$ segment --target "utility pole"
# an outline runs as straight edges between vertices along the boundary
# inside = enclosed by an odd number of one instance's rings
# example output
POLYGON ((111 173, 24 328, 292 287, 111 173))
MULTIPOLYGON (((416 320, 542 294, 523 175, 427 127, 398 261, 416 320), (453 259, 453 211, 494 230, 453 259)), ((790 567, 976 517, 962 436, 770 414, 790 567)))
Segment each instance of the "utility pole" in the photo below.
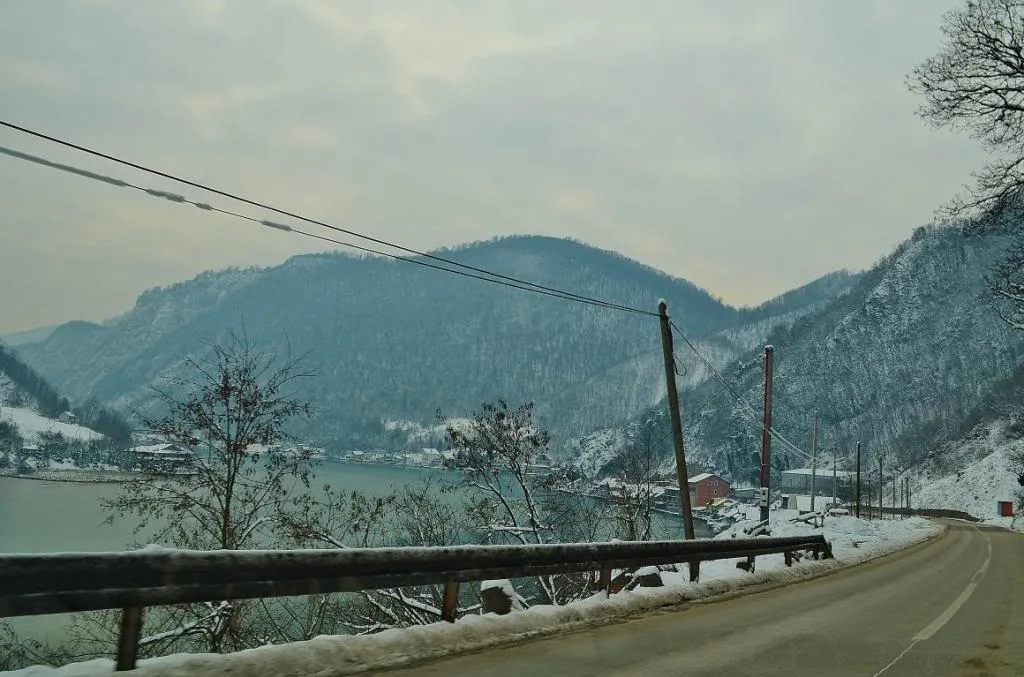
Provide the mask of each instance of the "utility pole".
POLYGON ((861 444, 858 440, 856 448, 856 480, 855 499, 856 503, 855 512, 856 517, 860 519, 861 505, 861 444))
POLYGON ((833 454, 833 479, 832 488, 833 498, 832 502, 834 506, 837 502, 837 455, 838 451, 837 447, 834 447, 833 454))
POLYGON ((894 471, 891 484, 892 490, 892 503, 893 519, 896 519, 896 480, 895 469, 894 471))
MULTIPOLYGON (((679 490, 685 538, 692 541, 695 537, 689 491, 688 474, 685 455, 682 425, 678 393, 675 380, 675 366, 672 334, 667 311, 667 303, 662 298, 658 304, 668 396, 668 401, 679 486, 679 490)), ((699 562, 689 562, 690 581, 695 582, 699 577, 699 562)))
POLYGON ((883 498, 884 490, 883 467, 883 455, 878 453, 877 457, 879 468, 879 520, 883 519, 883 498))
POLYGON ((812 430, 811 461, 811 491, 810 510, 813 514, 815 510, 816 480, 816 457, 817 435, 817 412, 815 411, 813 415, 812 430))
POLYGON ((773 373, 774 351, 773 346, 767 345, 764 350, 764 384, 761 463, 760 474, 760 483, 762 494, 760 512, 760 520, 763 522, 769 520, 771 442, 773 373))

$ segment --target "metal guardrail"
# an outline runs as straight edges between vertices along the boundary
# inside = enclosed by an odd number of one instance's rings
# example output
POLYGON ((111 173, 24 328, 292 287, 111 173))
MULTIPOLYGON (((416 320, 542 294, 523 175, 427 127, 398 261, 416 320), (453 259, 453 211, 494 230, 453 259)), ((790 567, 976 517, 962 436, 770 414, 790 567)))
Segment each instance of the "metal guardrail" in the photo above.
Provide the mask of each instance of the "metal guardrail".
POLYGON ((599 588, 608 589, 611 569, 738 558, 785 552, 788 565, 795 550, 811 550, 816 558, 833 556, 828 543, 821 534, 797 537, 495 546, 463 546, 436 548, 380 548, 329 550, 205 551, 145 550, 120 553, 0 555, 0 617, 7 617, 123 608, 116 669, 134 669, 144 607, 150 606, 267 597, 275 597, 444 584, 443 619, 455 621, 459 583, 478 580, 599 571, 599 588))

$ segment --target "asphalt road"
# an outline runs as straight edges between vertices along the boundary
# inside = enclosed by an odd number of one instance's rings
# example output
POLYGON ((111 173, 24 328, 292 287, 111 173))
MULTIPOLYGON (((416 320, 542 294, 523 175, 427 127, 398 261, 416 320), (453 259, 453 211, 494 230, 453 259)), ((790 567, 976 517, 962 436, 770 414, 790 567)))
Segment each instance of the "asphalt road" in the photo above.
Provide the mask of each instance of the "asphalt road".
POLYGON ((822 578, 718 602, 696 603, 598 628, 447 659, 403 669, 377 673, 391 677, 527 677, 600 675, 604 677, 729 676, 832 676, 939 677, 1024 676, 1024 536, 999 529, 949 522, 949 533, 920 547, 822 578))

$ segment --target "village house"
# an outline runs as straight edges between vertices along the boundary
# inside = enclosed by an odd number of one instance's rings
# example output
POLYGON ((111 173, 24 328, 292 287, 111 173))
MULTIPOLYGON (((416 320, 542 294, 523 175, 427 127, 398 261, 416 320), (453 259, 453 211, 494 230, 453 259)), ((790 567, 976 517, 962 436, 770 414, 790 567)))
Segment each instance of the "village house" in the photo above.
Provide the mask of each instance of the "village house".
POLYGON ((171 443, 156 444, 136 447, 132 449, 138 462, 139 469, 143 472, 155 474, 187 474, 190 470, 195 461, 195 455, 192 450, 180 445, 171 443))

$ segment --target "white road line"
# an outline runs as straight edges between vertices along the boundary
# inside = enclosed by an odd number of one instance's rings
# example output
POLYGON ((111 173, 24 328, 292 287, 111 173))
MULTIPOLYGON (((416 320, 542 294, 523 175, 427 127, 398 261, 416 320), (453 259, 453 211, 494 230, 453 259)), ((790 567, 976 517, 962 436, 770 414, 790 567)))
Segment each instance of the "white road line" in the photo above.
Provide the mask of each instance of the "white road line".
POLYGON ((987 554, 984 562, 971 578, 968 584, 958 597, 935 619, 912 638, 912 642, 892 661, 876 673, 873 677, 878 677, 898 662, 920 642, 928 640, 946 624, 968 600, 982 580, 990 565, 992 556, 992 548, 990 539, 974 526, 976 531, 985 537, 987 545, 987 554))

